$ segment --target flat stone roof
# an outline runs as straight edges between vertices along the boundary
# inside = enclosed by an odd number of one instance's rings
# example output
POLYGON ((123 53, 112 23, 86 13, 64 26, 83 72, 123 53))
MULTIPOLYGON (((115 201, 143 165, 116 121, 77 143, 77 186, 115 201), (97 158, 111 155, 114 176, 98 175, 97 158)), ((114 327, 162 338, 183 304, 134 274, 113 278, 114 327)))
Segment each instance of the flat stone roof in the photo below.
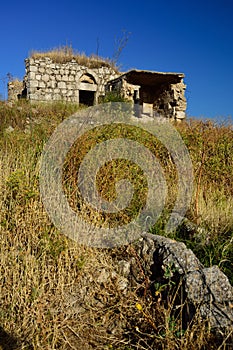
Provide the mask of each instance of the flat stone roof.
POLYGON ((122 79, 122 78, 126 79, 129 84, 138 85, 143 85, 152 86, 161 84, 166 83, 177 83, 181 81, 185 76, 183 73, 163 72, 152 71, 146 70, 138 70, 134 69, 122 74, 121 76, 110 81, 108 82, 113 83, 115 83, 114 82, 122 79))

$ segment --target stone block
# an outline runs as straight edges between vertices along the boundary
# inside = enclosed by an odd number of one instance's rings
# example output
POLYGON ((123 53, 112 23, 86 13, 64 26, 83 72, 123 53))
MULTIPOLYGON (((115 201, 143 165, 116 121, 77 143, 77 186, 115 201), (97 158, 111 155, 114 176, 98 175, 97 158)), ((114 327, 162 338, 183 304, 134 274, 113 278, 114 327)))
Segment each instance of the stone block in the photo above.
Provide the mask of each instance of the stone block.
POLYGON ((54 94, 53 99, 56 100, 62 100, 62 98, 60 94, 54 94))
POLYGON ((52 99, 52 95, 47 93, 47 95, 46 93, 44 97, 46 101, 51 101, 52 99))
POLYGON ((66 86, 65 82, 62 81, 58 82, 58 86, 57 84, 58 88, 63 89, 67 88, 66 87, 66 86))
POLYGON ((73 91, 69 90, 71 91, 67 91, 67 96, 69 97, 73 96, 73 91))
POLYGON ((34 80, 35 78, 35 72, 29 72, 28 77, 29 82, 30 80, 34 80))
POLYGON ((50 80, 47 85, 47 87, 54 89, 55 89, 56 85, 56 82, 54 80, 50 80))
POLYGON ((38 83, 38 87, 43 88, 47 87, 46 86, 46 85, 43 81, 39 81, 38 83))
POLYGON ((31 80, 29 83, 29 87, 31 88, 38 87, 38 83, 40 83, 36 80, 31 80))
POLYGON ((69 75, 63 75, 62 78, 63 81, 66 82, 67 82, 69 77, 67 76, 69 75))
POLYGON ((50 76, 48 74, 44 74, 42 77, 42 79, 44 82, 48 82, 50 80, 50 76))
POLYGON ((74 90, 75 88, 74 84, 67 83, 66 86, 67 90, 74 90))
POLYGON ((37 67, 34 65, 30 65, 29 67, 29 71, 32 72, 37 72, 37 67))
POLYGON ((177 119, 184 119, 185 117, 186 116, 184 111, 176 111, 176 113, 175 114, 177 119))

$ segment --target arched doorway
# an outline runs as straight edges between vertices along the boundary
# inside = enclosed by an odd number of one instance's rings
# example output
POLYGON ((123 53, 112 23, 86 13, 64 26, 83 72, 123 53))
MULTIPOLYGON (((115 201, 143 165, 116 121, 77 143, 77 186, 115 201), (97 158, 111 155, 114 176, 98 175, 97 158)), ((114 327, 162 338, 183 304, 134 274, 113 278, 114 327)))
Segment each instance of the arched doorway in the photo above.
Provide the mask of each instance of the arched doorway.
POLYGON ((79 103, 82 104, 89 106, 93 106, 95 104, 97 87, 96 81, 94 77, 90 74, 88 73, 86 73, 82 75, 79 80, 79 103))

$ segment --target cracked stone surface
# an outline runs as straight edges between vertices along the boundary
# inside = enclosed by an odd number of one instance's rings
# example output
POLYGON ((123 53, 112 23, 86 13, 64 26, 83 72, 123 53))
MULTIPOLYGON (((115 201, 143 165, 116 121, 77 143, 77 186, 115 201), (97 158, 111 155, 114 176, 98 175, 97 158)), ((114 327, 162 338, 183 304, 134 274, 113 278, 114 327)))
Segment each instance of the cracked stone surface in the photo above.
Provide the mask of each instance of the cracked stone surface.
MULTIPOLYGON (((226 327, 233 326, 233 288, 230 284, 226 275, 216 266, 205 268, 203 266, 195 255, 192 250, 188 249, 184 243, 175 241, 171 239, 161 236, 149 234, 143 234, 141 239, 136 243, 135 248, 139 257, 143 261, 145 274, 150 278, 155 278, 159 279, 161 271, 171 270, 171 278, 178 275, 182 283, 186 296, 186 300, 192 307, 191 314, 187 315, 190 321, 195 313, 199 312, 202 318, 209 320, 211 327, 226 327)), ((133 260, 130 265, 133 265, 133 260)))

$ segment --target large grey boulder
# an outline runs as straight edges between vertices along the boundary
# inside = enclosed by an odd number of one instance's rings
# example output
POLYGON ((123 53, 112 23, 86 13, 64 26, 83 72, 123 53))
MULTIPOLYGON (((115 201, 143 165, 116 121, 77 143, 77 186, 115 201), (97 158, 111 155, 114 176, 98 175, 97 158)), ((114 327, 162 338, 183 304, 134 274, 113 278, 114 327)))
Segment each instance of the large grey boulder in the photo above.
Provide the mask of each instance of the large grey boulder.
POLYGON ((135 249, 141 261, 143 261, 145 273, 153 284, 158 280, 161 284, 167 281, 168 285, 171 281, 181 285, 182 293, 176 293, 183 296, 179 302, 183 305, 184 317, 184 321, 187 325, 197 312, 203 320, 208 320, 212 328, 219 327, 223 328, 233 326, 233 289, 227 277, 220 270, 216 265, 205 269, 191 249, 188 249, 184 243, 175 241, 171 239, 161 236, 149 234, 144 234, 135 245, 135 249))
POLYGON ((150 288, 154 289, 154 285, 159 284, 174 288, 180 288, 180 293, 179 291, 173 308, 182 309, 185 328, 196 314, 204 320, 208 320, 212 328, 224 328, 233 326, 233 289, 229 282, 228 278, 224 275, 216 265, 206 269, 191 250, 187 248, 185 244, 162 236, 149 234, 145 233, 133 246, 138 258, 133 257, 125 262, 121 260, 119 264, 121 271, 125 270, 124 274, 128 279, 131 285, 140 284, 140 272, 138 268, 138 259, 140 259, 141 268, 149 281, 150 288))

